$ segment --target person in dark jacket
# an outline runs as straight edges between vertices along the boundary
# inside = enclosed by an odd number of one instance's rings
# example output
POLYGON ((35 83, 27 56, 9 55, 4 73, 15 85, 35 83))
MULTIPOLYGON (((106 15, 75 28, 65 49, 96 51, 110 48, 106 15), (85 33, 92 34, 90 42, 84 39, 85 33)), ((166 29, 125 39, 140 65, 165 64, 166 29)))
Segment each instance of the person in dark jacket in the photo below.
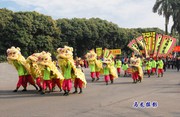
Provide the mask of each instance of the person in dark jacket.
POLYGON ((180 62, 180 58, 179 60, 177 56, 176 61, 176 66, 178 73, 179 71, 179 70, 180 64, 179 66, 180 62))
POLYGON ((166 69, 167 61, 163 59, 162 60, 164 64, 163 69, 165 73, 166 71, 166 69))

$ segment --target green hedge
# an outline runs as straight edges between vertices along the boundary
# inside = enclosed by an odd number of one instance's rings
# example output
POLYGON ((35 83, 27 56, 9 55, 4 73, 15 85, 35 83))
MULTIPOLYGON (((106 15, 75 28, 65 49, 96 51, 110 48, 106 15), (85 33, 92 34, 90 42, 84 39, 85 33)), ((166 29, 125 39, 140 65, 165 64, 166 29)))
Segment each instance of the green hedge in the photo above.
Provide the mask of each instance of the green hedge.
POLYGON ((5 62, 7 62, 7 56, 3 55, 0 55, 0 63, 5 62))

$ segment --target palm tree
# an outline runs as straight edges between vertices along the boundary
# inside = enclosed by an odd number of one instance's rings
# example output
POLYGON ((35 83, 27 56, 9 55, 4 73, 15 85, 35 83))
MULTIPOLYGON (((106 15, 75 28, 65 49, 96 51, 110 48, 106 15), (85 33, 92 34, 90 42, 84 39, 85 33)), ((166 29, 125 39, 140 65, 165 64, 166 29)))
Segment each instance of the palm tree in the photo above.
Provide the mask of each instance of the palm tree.
POLYGON ((171 28, 171 35, 173 32, 174 31, 179 33, 179 46, 180 44, 180 1, 178 0, 174 0, 174 2, 172 6, 173 11, 172 15, 173 19, 173 23, 174 22, 171 28))
POLYGON ((156 2, 153 7, 153 11, 154 13, 158 12, 159 15, 163 15, 165 18, 165 32, 167 36, 168 32, 168 27, 169 19, 172 14, 172 2, 175 0, 156 0, 156 2))

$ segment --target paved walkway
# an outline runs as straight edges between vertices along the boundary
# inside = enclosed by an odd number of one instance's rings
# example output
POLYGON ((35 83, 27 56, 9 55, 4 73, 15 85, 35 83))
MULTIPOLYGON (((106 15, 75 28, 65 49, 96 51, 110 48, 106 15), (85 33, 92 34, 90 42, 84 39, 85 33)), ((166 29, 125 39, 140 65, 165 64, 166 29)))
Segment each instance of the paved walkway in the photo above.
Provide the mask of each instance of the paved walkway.
POLYGON ((137 117, 180 117, 180 73, 175 70, 168 70, 165 73, 163 78, 157 78, 157 76, 153 76, 150 78, 144 77, 143 83, 132 84, 132 80, 129 76, 124 78, 122 73, 120 78, 116 79, 114 83, 106 86, 102 75, 100 80, 92 83, 90 77, 89 68, 85 70, 86 78, 88 83, 86 89, 83 89, 83 94, 71 94, 74 90, 73 86, 70 96, 62 96, 63 92, 58 92, 58 88, 56 88, 56 92, 51 93, 42 95, 36 91, 33 86, 28 86, 28 91, 23 93, 21 87, 17 93, 12 92, 15 88, 18 80, 17 71, 10 65, 6 63, 1 63, 0 66, 0 113, 2 117, 132 117, 130 116, 137 117), (150 107, 146 109, 146 102, 150 102, 150 107), (134 107, 134 102, 138 102, 138 108, 134 107), (141 108, 141 102, 144 104, 145 108, 141 108))

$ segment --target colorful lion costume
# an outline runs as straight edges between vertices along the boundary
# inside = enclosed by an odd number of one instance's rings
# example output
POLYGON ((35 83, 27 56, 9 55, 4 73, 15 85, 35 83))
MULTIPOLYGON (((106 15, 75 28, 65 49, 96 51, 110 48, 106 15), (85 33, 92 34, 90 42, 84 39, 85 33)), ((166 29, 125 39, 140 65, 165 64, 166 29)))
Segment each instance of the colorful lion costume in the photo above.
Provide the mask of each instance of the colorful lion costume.
MULTIPOLYGON (((119 78, 118 77, 116 69, 112 64, 112 59, 108 58, 105 58, 103 62, 102 60, 103 67, 102 65, 103 69, 105 67, 108 67, 110 71, 110 75, 114 76, 113 77, 113 79, 119 78)), ((104 73, 102 68, 100 72, 101 74, 105 74, 104 73)))
POLYGON ((40 53, 35 53, 31 55, 26 59, 27 64, 29 64, 31 72, 31 76, 35 79, 36 79, 36 83, 39 87, 40 91, 39 89, 39 92, 42 91, 41 81, 42 83, 43 79, 42 80, 43 76, 41 70, 39 68, 38 63, 37 65, 38 58, 40 55, 40 53))
POLYGON ((35 53, 31 55, 26 59, 27 64, 29 64, 31 72, 32 77, 34 78, 38 77, 42 78, 43 77, 40 69, 39 68, 38 63, 37 65, 38 58, 40 55, 40 53, 35 53))
POLYGON ((102 69, 102 64, 100 60, 97 60, 97 54, 93 51, 91 51, 87 53, 87 60, 89 64, 90 68, 91 75, 92 81, 92 83, 95 79, 95 72, 96 74, 97 80, 99 80, 99 74, 101 67, 102 69))
POLYGON ((30 75, 31 73, 30 66, 29 65, 26 61, 26 60, 22 55, 20 51, 20 48, 18 47, 16 48, 13 46, 7 50, 7 54, 8 58, 7 56, 8 63, 12 64, 17 70, 17 66, 15 66, 13 62, 16 61, 20 62, 30 75))
POLYGON ((27 91, 26 89, 27 85, 27 81, 28 82, 36 88, 36 90, 38 90, 37 86, 35 84, 34 80, 31 75, 32 73, 30 67, 30 66, 27 62, 25 58, 21 55, 20 48, 18 47, 16 48, 13 46, 7 50, 7 54, 8 56, 7 58, 8 62, 14 66, 18 72, 19 77, 19 81, 18 81, 16 89, 15 88, 14 92, 18 92, 17 91, 21 85, 25 88, 21 91, 27 91))
POLYGON ((55 65, 52 61, 51 56, 51 54, 47 52, 47 54, 44 50, 43 52, 41 52, 38 58, 38 64, 39 68, 42 72, 42 74, 37 74, 40 76, 42 76, 43 72, 43 71, 46 66, 49 67, 52 74, 53 75, 55 75, 53 76, 57 78, 60 79, 61 85, 62 83, 64 78, 61 73, 60 73, 55 65))
POLYGON ((97 60, 97 54, 93 51, 91 51, 87 53, 87 59, 88 63, 92 63, 95 62, 95 64, 97 67, 98 68, 102 68, 102 64, 101 61, 97 60))
POLYGON ((72 47, 64 46, 64 48, 58 48, 57 50, 58 54, 56 58, 57 58, 58 62, 58 66, 59 66, 61 70, 63 75, 64 75, 65 72, 63 68, 63 65, 66 66, 68 61, 69 61, 72 68, 71 77, 72 75, 72 78, 73 82, 75 78, 76 78, 80 79, 83 83, 83 84, 85 88, 87 83, 86 81, 84 73, 79 69, 76 68, 73 58, 73 52, 72 54, 73 50, 73 49, 72 47))
POLYGON ((132 72, 132 75, 133 73, 132 77, 135 83, 138 82, 135 80, 139 80, 141 83, 141 81, 143 78, 143 72, 142 68, 140 64, 141 62, 140 58, 137 58, 133 56, 132 58, 131 56, 130 63, 131 68, 132 72))

